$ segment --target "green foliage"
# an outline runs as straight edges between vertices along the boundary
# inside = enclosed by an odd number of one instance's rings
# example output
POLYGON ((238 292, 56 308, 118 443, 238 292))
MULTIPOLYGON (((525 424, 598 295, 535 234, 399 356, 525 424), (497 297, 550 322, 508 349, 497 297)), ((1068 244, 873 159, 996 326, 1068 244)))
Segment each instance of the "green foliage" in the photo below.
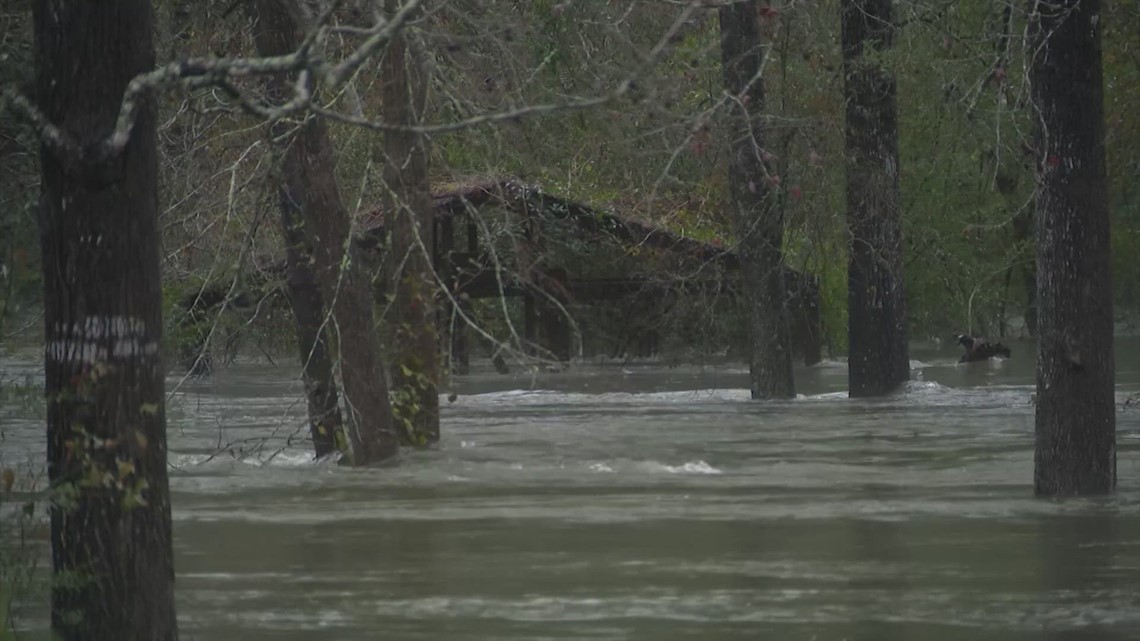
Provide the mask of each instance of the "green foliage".
POLYGON ((1102 6, 1104 83, 1105 91, 1106 150, 1110 186, 1109 199, 1113 221, 1112 231, 1114 283, 1118 313, 1136 326, 1140 321, 1140 202, 1140 187, 1135 179, 1140 175, 1140 120, 1137 116, 1136 105, 1140 103, 1140 45, 1135 37, 1140 30, 1140 8, 1121 2, 1107 2, 1102 6))
MULTIPOLYGON (((0 111, 0 181, 0 337, 4 337, 29 321, 41 291, 41 274, 39 266, 39 244, 36 205, 38 193, 38 145, 30 127, 9 117, 7 113, 0 111)), ((30 25, 30 14, 6 10, 0 21, 0 87, 13 87, 29 93, 33 83, 30 25)))
MULTIPOLYGON (((42 275, 39 266, 39 248, 34 195, 30 189, 10 195, 0 193, 0 337, 18 329, 18 325, 27 324, 42 287, 42 275)), ((17 170, 5 168, 0 161, 0 173, 18 176, 17 170)))
MULTIPOLYGON (((1027 293, 1019 286, 1025 278, 1008 278, 1015 272, 1022 273, 1032 259, 1031 246, 1018 237, 1014 224, 1019 215, 1031 216, 1032 168, 1025 151, 1030 132, 1028 110, 1023 107, 1028 87, 990 75, 997 58, 995 43, 999 41, 1001 5, 959 4, 939 28, 916 27, 904 40, 897 53, 906 55, 896 63, 900 109, 900 154, 908 251, 906 258, 908 301, 912 324, 924 334, 944 335, 965 330, 997 333, 999 318, 1008 300, 1020 315, 1027 293)), ((1020 47, 1012 45, 1003 68, 1019 64, 1020 47)), ((1010 24, 1010 38, 1017 37, 1019 26, 1010 24)))
MULTIPOLYGON (((29 372, 21 378, 0 378, 0 404, 9 415, 23 416, 34 418, 44 418, 46 414, 46 408, 43 393, 43 383, 35 380, 29 372)), ((3 433, 2 427, 0 428, 0 437, 3 433)))
MULTIPOLYGON (((426 51, 430 69, 429 122, 451 122, 486 113, 605 94, 630 77, 634 82, 628 94, 587 111, 559 111, 431 136, 433 178, 438 184, 513 175, 560 195, 664 226, 687 237, 733 245, 724 210, 727 192, 717 12, 696 10, 665 43, 660 39, 680 15, 681 4, 488 0, 454 0, 416 22, 411 35, 426 51), (660 57, 650 69, 641 65, 659 44, 660 57)), ((914 338, 968 330, 993 333, 1024 312, 1032 284, 1032 159, 1024 152, 1032 130, 1024 76, 1024 8, 1017 4, 1007 29, 1001 2, 966 0, 950 3, 896 4, 898 29, 893 49, 868 55, 897 78, 908 309, 914 338)), ((199 343, 214 323, 183 323, 175 301, 201 282, 215 283, 279 259, 282 241, 266 215, 276 206, 263 130, 215 91, 162 94, 161 142, 163 257, 168 346, 199 343), (244 265, 235 261, 248 246, 244 265)), ((769 153, 787 229, 784 249, 790 266, 819 276, 827 344, 841 352, 846 342, 846 246, 842 63, 838 43, 838 0, 782 5, 779 15, 761 22, 768 58, 763 78, 767 92, 765 151, 769 153)), ((1140 48, 1136 41, 1140 15, 1131 2, 1103 3, 1105 111, 1116 295, 1120 315, 1140 315, 1140 156, 1140 48)), ((0 334, 39 300, 40 275, 35 214, 36 146, 31 136, 0 120, 0 172, 18 179, 0 184, 0 334)), ((180 15, 176 3, 159 3, 160 61, 186 56, 250 54, 253 48, 240 10, 222 20, 231 3, 208 2, 180 15)), ((383 199, 372 154, 380 133, 331 123, 340 189, 350 211, 369 210, 383 199)), ((222 314, 210 344, 228 351, 237 335, 254 336, 260 346, 288 347, 292 331, 285 314, 266 308, 254 323, 239 314, 222 314)), ((547 258, 564 262, 576 254, 581 273, 680 268, 644 253, 608 256, 588 242, 568 243, 547 258)), ((0 82, 30 86, 31 56, 28 20, 12 18, 0 39, 0 82)), ((373 117, 380 113, 379 73, 367 65, 339 95, 321 97, 332 108, 373 117)), ((694 297, 668 312, 686 318, 704 315, 709 328, 727 311, 694 297)), ((484 320, 502 332, 501 305, 484 320)), ((575 311, 611 323, 607 311, 575 311)))
POLYGON ((420 429, 422 422, 429 419, 424 415, 430 410, 423 405, 424 393, 435 395, 437 387, 433 381, 422 372, 424 368, 412 359, 406 359, 405 363, 398 364, 398 385, 393 385, 389 395, 394 420, 401 437, 401 442, 408 445, 423 446, 428 444, 429 436, 420 429))
POLYGON ((44 574, 38 567, 45 556, 48 522, 46 511, 40 509, 40 494, 37 490, 39 475, 29 466, 13 466, 10 461, 0 460, 0 641, 13 640, 13 611, 16 605, 46 598, 48 587, 44 574))

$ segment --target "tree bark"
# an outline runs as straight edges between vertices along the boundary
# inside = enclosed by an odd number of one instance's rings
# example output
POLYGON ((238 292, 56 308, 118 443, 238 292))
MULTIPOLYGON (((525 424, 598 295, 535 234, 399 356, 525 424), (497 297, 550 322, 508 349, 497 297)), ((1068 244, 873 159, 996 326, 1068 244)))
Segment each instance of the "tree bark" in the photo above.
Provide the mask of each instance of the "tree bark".
POLYGON ((896 93, 894 78, 885 70, 864 58, 865 51, 887 51, 892 45, 894 29, 890 0, 842 0, 842 38, 846 116, 847 215, 851 241, 849 259, 849 395, 856 397, 884 395, 896 389, 909 378, 906 305, 903 280, 896 93))
MULTIPOLYGON (((334 366, 325 326, 327 320, 325 303, 313 267, 313 250, 304 230, 304 214, 301 209, 302 195, 290 190, 301 186, 284 180, 284 176, 298 174, 298 167, 283 170, 279 187, 280 220, 286 255, 286 294, 294 316, 300 360, 307 404, 309 428, 315 456, 320 458, 339 450, 344 451, 348 448, 341 414, 334 366)), ((254 36, 261 55, 274 55, 274 35, 265 30, 276 25, 272 18, 257 22, 259 29, 254 36)), ((281 102, 288 99, 292 89, 285 76, 270 76, 267 81, 267 92, 271 100, 281 102)), ((288 158, 289 124, 279 121, 270 128, 272 138, 278 141, 284 158, 288 158)), ((257 6, 250 3, 255 21, 257 6)))
MULTIPOLYGON (((399 447, 374 323, 372 296, 360 251, 351 240, 351 221, 343 203, 334 172, 335 159, 325 124, 318 118, 310 117, 299 125, 282 158, 283 190, 290 202, 295 204, 303 216, 308 237, 311 241, 317 278, 324 298, 331 306, 333 326, 336 334, 342 383, 348 414, 348 432, 354 463, 360 465, 381 461, 395 455, 399 447)), ((296 0, 256 0, 258 23, 255 37, 260 55, 281 55, 292 51, 300 44, 306 19, 296 0)))
MULTIPOLYGON (((53 498, 51 512, 53 633, 61 639, 173 640, 177 638, 164 409, 164 371, 161 358, 162 304, 157 217, 157 162, 154 100, 143 97, 131 137, 123 152, 97 164, 57 157, 46 147, 41 149, 42 189, 40 216, 43 255, 48 462, 53 498)), ((153 15, 148 0, 123 0, 112 3, 49 0, 33 3, 38 102, 45 115, 89 150, 113 131, 123 94, 132 76, 154 68, 153 15)))
MULTIPOLYGON (((395 416, 404 443, 418 445, 438 441, 440 437, 438 390, 440 381, 439 338, 434 301, 436 286, 432 263, 434 214, 429 185, 427 143, 424 135, 409 131, 389 131, 384 134, 378 160, 383 166, 383 188, 391 232, 388 273, 392 277, 393 315, 390 324, 395 350, 392 377, 395 416)), ((422 123, 426 100, 426 82, 423 60, 405 33, 401 32, 392 39, 381 62, 384 122, 412 126, 422 123)), ((387 0, 388 11, 393 14, 400 4, 397 0, 387 0)))
POLYGON ((1111 492, 1116 484, 1113 328, 1113 297, 1110 255, 1110 228, 1107 195, 1100 32, 1100 4, 1098 0, 1055 0, 1049 3, 1030 1, 1031 94, 1036 111, 1035 145, 1037 156, 1036 219, 1038 317, 1035 488, 1037 495, 1097 494, 1111 492))
POLYGON ((338 403, 338 392, 328 339, 324 329, 327 318, 325 305, 311 265, 313 252, 304 232, 302 215, 298 208, 298 198, 283 184, 280 189, 281 222, 286 251, 286 293, 295 319, 298 347, 307 404, 310 433, 316 458, 320 458, 339 450, 343 452, 348 446, 344 432, 343 418, 338 403))
POLYGON ((764 60, 756 0, 749 0, 720 6, 719 11, 723 81, 726 92, 738 99, 731 106, 728 122, 730 135, 729 184, 734 229, 737 236, 749 332, 749 357, 752 399, 792 398, 795 394, 792 358, 790 315, 785 284, 782 248, 784 222, 780 208, 774 206, 775 192, 770 188, 777 178, 769 175, 763 159, 765 135, 763 112, 765 105, 764 85, 760 76, 764 60))

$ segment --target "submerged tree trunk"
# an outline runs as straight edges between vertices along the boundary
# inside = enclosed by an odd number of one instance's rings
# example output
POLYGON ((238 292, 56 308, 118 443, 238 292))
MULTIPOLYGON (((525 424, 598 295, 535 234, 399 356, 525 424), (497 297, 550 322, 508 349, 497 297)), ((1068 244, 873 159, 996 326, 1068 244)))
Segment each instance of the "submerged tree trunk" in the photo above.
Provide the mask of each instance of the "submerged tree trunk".
MULTIPOLYGON (((345 209, 334 173, 335 165, 332 148, 324 122, 311 116, 301 125, 286 149, 282 161, 283 187, 291 203, 295 203, 303 216, 308 236, 312 241, 314 265, 324 298, 331 306, 333 327, 336 334, 341 375, 349 418, 348 433, 355 465, 373 463, 396 455, 399 444, 393 425, 391 408, 373 318, 372 296, 359 249, 351 240, 351 220, 345 209)), ((261 55, 280 55, 293 51, 301 42, 304 17, 296 0, 255 0, 258 17, 257 46, 261 55)))
POLYGON ((729 186, 733 211, 732 219, 738 240, 748 322, 751 393, 754 399, 789 398, 795 395, 788 300, 785 284, 782 248, 784 223, 780 209, 774 206, 774 192, 771 188, 777 177, 769 175, 763 160, 765 95, 761 74, 764 58, 758 21, 758 2, 748 0, 721 6, 719 10, 723 79, 726 92, 737 99, 730 107, 730 135, 729 186))
POLYGON ((327 317, 324 302, 312 268, 312 250, 304 232, 302 216, 298 210, 299 198, 290 192, 287 184, 280 187, 281 222, 286 251, 286 292, 295 320, 298 346, 307 403, 309 427, 316 457, 320 458, 339 450, 343 452, 349 447, 345 437, 342 415, 338 403, 338 394, 327 336, 324 330, 327 317))
MULTIPOLYGON (((313 251, 304 229, 303 197, 291 190, 302 186, 295 180, 289 183, 283 179, 279 187, 280 219, 286 257, 286 294, 294 316, 300 360, 307 404, 309 426, 315 457, 320 458, 338 450, 345 451, 348 447, 338 400, 337 384, 326 331, 326 307, 313 268, 313 251)), ((272 18, 257 22, 256 41, 261 55, 273 55, 276 35, 266 30, 276 26, 272 18)), ((267 81, 267 94, 278 103, 287 100, 292 88, 287 78, 273 75, 267 81)), ((282 148, 287 154, 289 125, 280 121, 271 127, 271 136, 282 141, 282 148)), ((285 175, 297 174, 297 167, 284 170, 285 175)), ((258 8, 251 4, 250 9, 258 8)))
POLYGON ((891 48, 894 30, 890 0, 842 0, 842 39, 846 119, 847 213, 850 236, 849 263, 849 392, 852 397, 885 395, 909 379, 906 308, 903 281, 896 88, 891 74, 864 56, 891 48))
MULTIPOLYGON (((170 505, 167 473, 163 369, 161 357, 162 301, 157 220, 157 162, 154 100, 143 97, 130 139, 122 152, 103 162, 61 157, 43 147, 41 216, 45 317, 45 387, 47 403, 48 465, 52 489, 51 535, 54 578, 52 584, 52 630, 60 639, 176 640, 170 505)), ((90 152, 114 129, 124 91, 133 76, 154 68, 153 17, 149 1, 69 2, 56 0, 33 3, 39 105, 46 116, 90 152)))
MULTIPOLYGON (((438 441, 440 436, 438 390, 440 382, 439 341, 434 301, 436 289, 432 265, 434 209, 430 194, 426 136, 410 131, 387 131, 383 137, 382 156, 376 160, 383 165, 383 188, 391 237, 388 259, 394 297, 390 324, 395 352, 392 373, 394 414, 404 443, 418 445, 438 441)), ((426 99, 426 83, 422 58, 402 31, 391 40, 381 63, 384 122, 396 125, 415 126, 422 122, 426 99)), ((399 3, 395 0, 387 0, 389 14, 395 12, 399 3)))
POLYGON ((1113 491, 1116 481, 1113 328, 1113 294, 1111 282, 1110 229, 1107 198, 1100 33, 1100 4, 1098 0, 1057 0, 1051 3, 1031 2, 1030 51, 1033 55, 1029 75, 1033 103, 1036 109, 1035 147, 1037 152, 1036 239, 1038 257, 1037 292, 1038 313, 1035 490, 1038 495, 1094 494, 1113 491))

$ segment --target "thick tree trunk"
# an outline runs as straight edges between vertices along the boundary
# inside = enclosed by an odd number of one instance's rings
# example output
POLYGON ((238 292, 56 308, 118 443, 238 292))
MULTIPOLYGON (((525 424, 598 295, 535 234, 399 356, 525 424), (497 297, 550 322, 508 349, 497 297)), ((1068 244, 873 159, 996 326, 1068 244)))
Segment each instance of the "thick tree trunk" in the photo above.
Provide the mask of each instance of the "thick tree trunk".
MULTIPOLYGON (((290 191, 303 185, 283 181, 279 188, 281 225, 286 257, 286 293, 294 316, 307 405, 310 433, 317 458, 348 448, 342 417, 338 403, 338 389, 325 326, 327 321, 325 304, 313 268, 313 250, 304 230, 303 195, 290 191)), ((261 55, 274 55, 276 35, 266 30, 279 25, 271 18, 257 22, 259 28, 255 37, 261 55)), ((282 102, 288 99, 292 88, 287 78, 277 75, 267 80, 267 92, 272 100, 282 102)), ((270 134, 276 139, 282 139, 286 159, 290 142, 287 136, 290 126, 286 123, 274 123, 270 134)), ((295 175, 299 170, 295 167, 284 170, 285 175, 295 175)))
POLYGON ((842 39, 846 112, 847 212, 851 240, 849 258, 849 392, 852 397, 885 395, 909 379, 906 308, 903 282, 896 90, 894 78, 885 70, 864 58, 865 52, 885 51, 891 47, 894 29, 890 0, 842 0, 842 39))
MULTIPOLYGON (((170 502, 167 473, 163 368, 161 358, 162 315, 157 218, 157 163, 154 101, 143 100, 128 144, 121 154, 97 166, 55 157, 46 147, 42 151, 41 226, 45 293, 45 382, 48 411, 48 464, 53 496, 51 514, 53 631, 60 639, 176 640, 170 502)), ((154 68, 153 17, 149 1, 78 2, 46 1, 33 3, 39 105, 47 117, 89 149, 113 131, 123 94, 132 76, 154 68)))
MULTIPOLYGON (((434 209, 431 199, 428 175, 427 141, 424 135, 409 131, 389 131, 384 134, 381 155, 386 209, 391 231, 388 272, 393 280, 390 290, 394 292, 393 313, 390 323, 395 351, 392 374, 395 419, 401 428, 403 443, 419 445, 437 441, 440 436, 438 390, 440 381, 439 348, 440 341, 434 303, 436 284, 432 266, 434 209)), ((426 83, 422 60, 405 34, 400 32, 389 44, 381 64, 384 121, 391 124, 414 126, 422 122, 426 99, 426 83)), ((395 0, 387 0, 388 12, 394 13, 400 3, 395 0)))
POLYGON ((295 320, 299 353, 307 403, 309 425, 315 456, 319 458, 338 450, 344 451, 349 447, 345 437, 342 415, 338 403, 338 391, 327 336, 324 329, 327 318, 325 305, 311 265, 312 251, 304 232, 302 215, 298 208, 299 199, 290 193, 286 185, 282 185, 280 192, 281 202, 281 221, 286 251, 286 291, 295 320))
POLYGON ((782 246, 784 223, 780 208, 774 206, 775 193, 770 187, 776 180, 768 174, 763 158, 765 93, 761 74, 764 58, 758 21, 758 2, 748 0, 719 7, 724 90, 740 100, 730 106, 729 127, 731 146, 729 165, 729 186, 733 212, 732 218, 738 241, 749 329, 751 392, 753 399, 789 398, 795 395, 792 358, 790 315, 784 277, 782 246))
POLYGON ((1113 331, 1113 293, 1111 284, 1110 227, 1107 201, 1100 35, 1100 4, 1098 0, 1058 0, 1048 3, 1031 1, 1030 84, 1036 113, 1035 146, 1038 154, 1036 204, 1038 340, 1036 423, 1035 491, 1040 495, 1093 494, 1113 491, 1116 481, 1113 331))
MULTIPOLYGON (((354 464, 369 464, 389 458, 398 452, 399 442, 393 425, 391 408, 373 318, 372 296, 359 248, 351 241, 351 220, 344 206, 334 172, 335 160, 325 124, 317 118, 310 118, 301 125, 285 151, 282 163, 283 189, 302 214, 312 246, 317 277, 325 301, 331 302, 332 326, 336 333, 343 390, 349 415, 348 432, 354 464)), ((278 55, 293 51, 301 42, 304 17, 296 0, 255 0, 258 15, 257 46, 261 55, 278 55)))

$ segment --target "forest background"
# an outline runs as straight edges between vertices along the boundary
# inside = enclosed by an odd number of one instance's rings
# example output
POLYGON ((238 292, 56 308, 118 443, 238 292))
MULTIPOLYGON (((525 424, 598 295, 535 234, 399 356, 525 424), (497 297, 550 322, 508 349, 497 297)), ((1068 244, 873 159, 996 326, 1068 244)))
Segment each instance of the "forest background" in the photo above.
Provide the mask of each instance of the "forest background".
MULTIPOLYGON (((429 75, 428 122, 458 123, 483 114, 520 113, 470 126, 441 128, 430 134, 432 184, 440 188, 482 178, 512 177, 560 196, 662 226, 685 236, 732 248, 727 181, 728 144, 719 120, 725 110, 716 12, 665 1, 451 0, 432 4, 408 31, 424 52, 429 75), (601 97, 596 107, 531 110, 535 105, 568 105, 601 97), (684 18, 662 50, 653 49, 680 17, 684 18), (632 78, 627 91, 612 90, 632 78)), ((875 56, 897 79, 906 292, 911 338, 946 338, 958 331, 1026 337, 1031 330, 1034 280, 1032 128, 1025 63, 1025 5, 989 0, 933 0, 896 3, 897 30, 893 50, 875 56)), ((264 126, 217 86, 159 95, 160 208, 165 309, 171 350, 180 340, 180 303, 190 292, 283 278, 264 269, 283 255, 272 174, 278 159, 265 138, 264 126)), ((761 8, 766 64, 769 181, 786 221, 785 252, 790 266, 820 278, 825 347, 835 356, 846 351, 847 251, 842 82, 838 0, 772 3, 761 8)), ((1136 330, 1140 301, 1140 65, 1140 2, 1109 0, 1102 9, 1106 137, 1116 310, 1124 331, 1136 330)), ((42 295, 36 208, 39 189, 38 141, 27 127, 4 113, 0 125, 0 344, 33 344, 43 336, 39 313, 42 295)), ((156 1, 159 64, 191 56, 254 56, 250 22, 236 1, 156 1)), ((695 299, 668 310, 662 344, 667 352, 707 353, 744 340, 740 316, 695 299)), ((336 173, 350 211, 368 212, 383 200, 370 162, 375 133, 349 123, 329 122, 336 150, 336 173)), ((233 355, 244 344, 272 353, 285 350, 295 338, 286 305, 261 305, 219 318, 212 349, 233 355)), ((0 82, 34 95, 29 2, 5 0, 0 9, 0 82)), ((370 64, 327 105, 345 113, 376 117, 381 107, 380 73, 370 64)), ((625 322, 615 309, 580 310, 584 323, 602 335, 625 322)), ((363 9, 347 1, 335 17, 348 34, 363 9)), ((628 252, 609 261, 582 260, 581 272, 630 259, 628 252)))

